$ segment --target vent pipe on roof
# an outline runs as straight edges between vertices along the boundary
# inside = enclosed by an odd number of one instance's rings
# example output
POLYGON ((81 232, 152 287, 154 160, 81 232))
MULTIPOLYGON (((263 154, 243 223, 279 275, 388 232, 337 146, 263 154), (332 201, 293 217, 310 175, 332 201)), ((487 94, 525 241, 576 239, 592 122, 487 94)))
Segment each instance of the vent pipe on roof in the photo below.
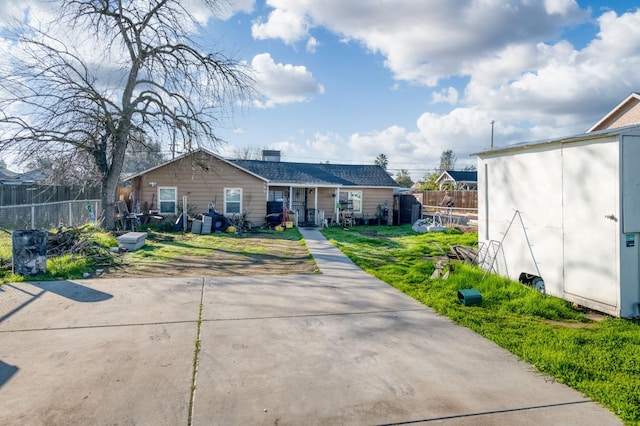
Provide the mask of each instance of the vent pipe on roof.
POLYGON ((262 160, 265 161, 272 161, 279 162, 281 159, 281 152, 278 150, 263 150, 262 153, 262 160))

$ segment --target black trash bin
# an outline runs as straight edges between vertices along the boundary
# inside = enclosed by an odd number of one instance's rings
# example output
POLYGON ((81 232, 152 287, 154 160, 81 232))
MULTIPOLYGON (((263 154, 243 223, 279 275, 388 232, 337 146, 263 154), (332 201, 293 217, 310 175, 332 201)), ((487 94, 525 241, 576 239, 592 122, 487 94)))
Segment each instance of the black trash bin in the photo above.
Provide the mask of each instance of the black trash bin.
POLYGON ((25 276, 32 276, 46 273, 47 234, 45 231, 31 230, 18 230, 12 232, 13 264, 13 273, 25 276))

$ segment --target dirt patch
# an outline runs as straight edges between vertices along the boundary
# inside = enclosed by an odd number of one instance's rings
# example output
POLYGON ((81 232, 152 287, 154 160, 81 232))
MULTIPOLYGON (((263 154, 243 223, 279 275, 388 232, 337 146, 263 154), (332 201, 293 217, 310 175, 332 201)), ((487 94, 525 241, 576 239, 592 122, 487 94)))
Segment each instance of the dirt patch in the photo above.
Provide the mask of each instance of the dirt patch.
POLYGON ((203 255, 192 255, 186 254, 178 255, 172 254, 171 259, 163 260, 159 257, 151 256, 147 259, 132 259, 125 254, 123 266, 105 271, 102 276, 106 278, 157 277, 189 277, 291 274, 309 274, 318 273, 317 267, 305 245, 296 240, 282 240, 251 238, 242 241, 237 247, 213 248, 203 255), (259 253, 246 252, 246 246, 259 246, 264 249, 259 253))

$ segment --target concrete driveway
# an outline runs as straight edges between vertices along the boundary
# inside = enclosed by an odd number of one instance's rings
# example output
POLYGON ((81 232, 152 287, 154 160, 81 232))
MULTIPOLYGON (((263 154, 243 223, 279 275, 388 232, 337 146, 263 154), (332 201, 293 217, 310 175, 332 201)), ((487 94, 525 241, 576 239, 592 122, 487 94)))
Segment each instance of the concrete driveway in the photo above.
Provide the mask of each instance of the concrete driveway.
POLYGON ((532 367, 472 332, 453 323, 357 268, 315 230, 302 230, 308 245, 323 274, 316 275, 225 277, 190 279, 106 279, 36 283, 6 284, 0 290, 0 425, 247 425, 350 424, 539 425, 613 425, 622 423, 610 412, 571 389, 535 372, 532 367))

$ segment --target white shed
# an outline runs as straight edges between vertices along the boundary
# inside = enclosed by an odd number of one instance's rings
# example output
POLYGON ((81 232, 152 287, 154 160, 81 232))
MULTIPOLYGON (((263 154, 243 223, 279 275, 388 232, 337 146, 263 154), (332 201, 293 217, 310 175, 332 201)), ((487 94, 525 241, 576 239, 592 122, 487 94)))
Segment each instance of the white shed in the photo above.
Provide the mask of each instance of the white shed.
POLYGON ((484 266, 516 280, 524 273, 542 276, 547 293, 614 316, 637 317, 640 313, 640 123, 622 127, 605 129, 570 137, 516 145, 478 153, 478 239, 485 249, 482 255, 491 261, 484 266))

